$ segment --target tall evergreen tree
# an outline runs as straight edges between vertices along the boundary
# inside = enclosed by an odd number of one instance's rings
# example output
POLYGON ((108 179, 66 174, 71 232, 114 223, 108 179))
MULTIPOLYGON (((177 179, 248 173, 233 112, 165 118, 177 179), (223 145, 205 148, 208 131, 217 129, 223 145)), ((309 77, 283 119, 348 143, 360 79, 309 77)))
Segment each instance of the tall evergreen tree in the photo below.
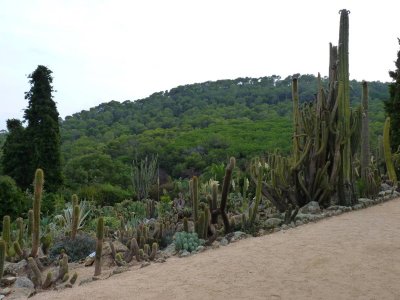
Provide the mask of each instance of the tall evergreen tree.
MULTIPOLYGON (((397 60, 395 61, 396 71, 390 71, 389 74, 393 81, 389 86, 390 99, 387 101, 385 101, 385 110, 391 121, 391 130, 390 134, 391 138, 391 147, 393 152, 397 151, 400 144, 400 50, 397 54, 397 60)), ((399 44, 400 46, 400 39, 398 39, 399 44)))
POLYGON ((29 145, 27 145, 25 135, 25 130, 20 120, 14 119, 8 119, 7 122, 7 126, 8 134, 5 142, 3 146, 3 155, 1 161, 3 169, 3 173, 13 178, 19 187, 26 189, 31 185, 32 181, 32 176, 27 176, 29 168, 29 145))
POLYGON ((45 188, 50 192, 54 192, 61 186, 62 182, 60 150, 60 144, 59 115, 54 101, 52 97, 53 88, 52 83, 53 79, 51 75, 53 72, 46 67, 39 65, 35 71, 29 75, 31 88, 25 95, 25 99, 28 99, 28 106, 25 111, 24 118, 28 122, 26 130, 26 140, 31 149, 29 170, 28 175, 32 179, 37 168, 43 169, 46 176, 45 188))

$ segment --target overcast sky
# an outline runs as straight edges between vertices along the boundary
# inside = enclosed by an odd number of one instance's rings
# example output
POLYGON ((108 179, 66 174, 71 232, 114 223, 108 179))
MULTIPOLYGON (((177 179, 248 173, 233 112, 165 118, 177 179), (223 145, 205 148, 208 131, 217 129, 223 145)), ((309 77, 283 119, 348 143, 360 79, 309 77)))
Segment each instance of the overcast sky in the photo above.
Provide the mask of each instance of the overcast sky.
POLYGON ((53 71, 54 99, 61 117, 113 100, 119 101, 141 99, 157 91, 168 90, 179 85, 211 80, 269 76, 275 74, 284 77, 295 73, 327 75, 329 41, 337 45, 339 22, 339 9, 345 8, 350 10, 350 75, 351 79, 390 81, 388 71, 394 68, 394 62, 399 46, 397 40, 400 35, 400 0, 363 1, 359 0, 336 1, 314 0, 241 0, 169 0, 111 1, 59 0, 38 1, 0 0, 0 129, 5 129, 5 121, 9 118, 21 118, 27 105, 24 94, 30 88, 27 77, 39 65, 45 65, 53 71))

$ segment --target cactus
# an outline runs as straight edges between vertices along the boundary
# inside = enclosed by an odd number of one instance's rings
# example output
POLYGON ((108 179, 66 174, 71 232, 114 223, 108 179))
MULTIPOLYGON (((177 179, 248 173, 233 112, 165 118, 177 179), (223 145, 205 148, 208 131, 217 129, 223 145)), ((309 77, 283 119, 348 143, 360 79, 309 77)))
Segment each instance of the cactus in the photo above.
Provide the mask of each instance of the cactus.
POLYGON ((256 216, 258 212, 258 208, 260 203, 261 197, 262 178, 262 173, 261 166, 259 166, 259 170, 258 175, 256 190, 256 198, 253 209, 249 211, 251 212, 249 218, 249 225, 250 227, 253 226, 254 222, 255 222, 256 216))
POLYGON ((389 180, 393 182, 394 185, 397 185, 397 178, 393 162, 392 157, 390 142, 390 117, 387 117, 385 121, 383 135, 383 140, 384 156, 386 164, 387 172, 389 180))
POLYGON ((24 245, 24 227, 25 229, 24 223, 22 218, 17 218, 16 220, 18 231, 18 242, 21 247, 25 246, 24 245))
POLYGON ((132 258, 134 255, 135 257, 138 262, 140 261, 139 248, 137 241, 135 238, 132 238, 130 245, 131 247, 131 254, 132 258))
POLYGON ((152 249, 150 254, 149 257, 150 260, 154 260, 158 251, 158 245, 155 241, 152 245, 152 249))
POLYGON ((31 257, 36 257, 38 253, 39 246, 40 240, 40 209, 43 189, 44 179, 43 169, 37 169, 35 173, 34 188, 33 217, 32 241, 31 257))
POLYGON ((59 262, 59 273, 57 279, 58 280, 63 280, 64 276, 69 272, 68 260, 68 256, 64 253, 63 252, 62 257, 59 262))
POLYGON ((177 232, 175 238, 175 249, 178 251, 185 250, 189 252, 195 251, 196 250, 198 246, 202 244, 202 242, 198 237, 197 233, 177 232))
POLYGON ((199 237, 204 239, 205 221, 205 212, 203 211, 201 211, 199 217, 197 221, 197 233, 199 237))
POLYGON ((189 232, 188 218, 186 217, 184 217, 183 222, 183 229, 185 232, 189 232))
POLYGON ((29 257, 28 260, 28 264, 33 273, 32 282, 33 282, 35 287, 41 287, 42 285, 42 274, 36 262, 33 257, 29 257))
POLYGON ((33 225, 34 213, 32 209, 28 211, 28 220, 27 233, 28 237, 32 237, 33 227, 33 225))
POLYGON ((9 249, 11 245, 11 227, 10 216, 6 215, 3 217, 3 221, 2 238, 6 244, 6 253, 8 257, 9 255, 9 249))
MULTIPOLYGON (((221 215, 223 221, 225 233, 229 233, 231 230, 231 228, 228 217, 226 213, 227 198, 228 196, 231 183, 232 174, 234 167, 235 169, 236 162, 235 158, 231 156, 229 163, 226 168, 225 170, 225 174, 222 189, 220 207, 217 209, 212 208, 211 213, 211 223, 216 225, 217 221, 218 215, 221 215)), ((214 200, 215 202, 214 195, 214 187, 213 190, 213 206, 215 205, 214 200)))
POLYGON ((115 260, 118 266, 122 266, 126 265, 126 262, 125 262, 121 253, 117 253, 115 256, 115 260))
POLYGON ((41 247, 44 254, 47 255, 48 253, 48 251, 53 241, 53 238, 49 226, 46 231, 46 234, 42 236, 40 240, 42 245, 41 247))
POLYGON ((68 281, 69 279, 69 274, 68 273, 64 274, 64 275, 62 279, 62 281, 63 283, 68 281))
POLYGON ((20 245, 18 241, 15 241, 13 244, 14 250, 17 255, 21 258, 24 258, 25 256, 20 245))
POLYGON ((6 251, 7 245, 5 241, 0 239, 0 281, 2 278, 4 270, 4 266, 6 255, 6 251))
POLYGON ((71 235, 71 239, 75 239, 77 232, 79 223, 80 213, 80 207, 78 204, 73 207, 72 222, 71 235))
POLYGON ((52 283, 53 278, 53 274, 52 272, 48 272, 46 276, 46 278, 42 285, 42 288, 45 289, 49 288, 53 282, 52 283))
POLYGON ((103 217, 99 217, 97 225, 97 230, 96 234, 97 240, 96 245, 95 264, 95 269, 94 276, 99 276, 101 273, 102 253, 103 242, 104 232, 104 222, 103 217))
POLYGON ((197 176, 193 176, 192 181, 192 196, 193 214, 193 219, 194 223, 195 231, 198 232, 198 222, 197 224, 198 219, 199 199, 198 184, 198 180, 197 176))
POLYGON ((74 285, 78 277, 78 275, 75 271, 69 282, 71 285, 74 285))

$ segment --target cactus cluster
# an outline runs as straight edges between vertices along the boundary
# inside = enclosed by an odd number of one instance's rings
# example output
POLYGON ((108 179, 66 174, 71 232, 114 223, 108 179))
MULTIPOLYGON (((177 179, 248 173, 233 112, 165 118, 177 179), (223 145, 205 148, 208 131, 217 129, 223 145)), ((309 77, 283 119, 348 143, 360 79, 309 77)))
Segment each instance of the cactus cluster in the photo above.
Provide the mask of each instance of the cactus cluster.
POLYGON ((197 233, 192 233, 184 232, 185 231, 176 233, 175 238, 175 247, 176 251, 185 250, 189 252, 195 251, 198 247, 199 246, 203 244, 202 240, 198 237, 197 233))
POLYGON ((293 118, 293 152, 291 156, 286 157, 277 152, 269 155, 266 161, 255 160, 251 167, 253 182, 258 183, 259 165, 263 167, 263 180, 261 188, 262 193, 281 213, 285 213, 287 222, 292 221, 299 208, 311 201, 316 201, 323 207, 329 206, 333 199, 337 204, 349 206, 357 203, 354 185, 355 178, 354 163, 356 154, 359 150, 361 129, 362 109, 350 109, 349 84, 348 38, 349 28, 349 10, 340 10, 339 48, 330 44, 329 81, 327 90, 323 88, 320 76, 318 74, 318 87, 316 99, 313 103, 300 104, 298 92, 298 78, 292 78, 293 118))

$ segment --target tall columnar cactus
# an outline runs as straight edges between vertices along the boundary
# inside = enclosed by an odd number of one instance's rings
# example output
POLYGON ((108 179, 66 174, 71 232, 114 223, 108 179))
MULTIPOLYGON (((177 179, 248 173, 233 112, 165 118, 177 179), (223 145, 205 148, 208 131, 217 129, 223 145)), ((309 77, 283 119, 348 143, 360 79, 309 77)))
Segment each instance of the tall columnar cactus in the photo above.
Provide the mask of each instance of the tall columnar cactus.
POLYGON ((249 226, 252 226, 254 223, 258 212, 258 208, 260 203, 261 198, 262 180, 262 168, 263 167, 259 166, 259 170, 258 174, 256 190, 256 197, 255 201, 254 206, 250 211, 249 222, 249 226))
POLYGON ((339 134, 342 135, 341 162, 340 177, 344 184, 339 184, 338 188, 339 196, 341 204, 350 205, 354 203, 354 194, 352 182, 353 178, 352 171, 351 138, 351 121, 350 98, 349 64, 349 11, 343 8, 340 12, 339 46, 338 44, 338 92, 337 96, 338 100, 338 126, 339 134))
POLYGON ((43 189, 44 181, 44 175, 42 169, 37 169, 35 173, 34 186, 34 190, 33 213, 33 218, 32 241, 32 245, 31 256, 36 257, 38 253, 39 246, 40 240, 40 209, 43 189))
POLYGON ((32 237, 33 227, 33 225, 34 213, 32 209, 31 208, 28 212, 28 218, 27 233, 28 237, 32 237))
POLYGON ((72 222, 71 235, 71 239, 75 239, 77 232, 79 223, 80 213, 80 207, 78 204, 73 207, 72 222))
POLYGON ((361 177, 364 182, 367 182, 367 176, 369 164, 369 151, 370 153, 369 146, 369 131, 368 108, 368 85, 366 81, 362 81, 362 118, 361 141, 361 177))
POLYGON ((11 233, 10 216, 6 215, 3 218, 3 222, 2 239, 5 241, 6 245, 6 254, 9 255, 9 249, 11 245, 11 233))
POLYGON ((6 249, 7 245, 5 241, 0 239, 0 281, 3 275, 4 270, 4 266, 6 254, 6 249))
POLYGON ((18 241, 21 247, 25 246, 24 245, 24 227, 25 229, 24 223, 22 218, 17 218, 16 220, 18 232, 18 241))
MULTIPOLYGON (((229 221, 226 211, 227 199, 229 192, 229 191, 231 184, 232 173, 234 168, 235 168, 236 162, 235 158, 231 157, 228 165, 225 170, 225 174, 223 182, 221 197, 220 206, 217 210, 212 208, 211 215, 211 221, 212 225, 217 223, 218 216, 221 215, 223 221, 224 227, 225 232, 228 233, 231 231, 231 227, 229 221)), ((213 193, 214 195, 214 191, 213 189, 213 193)), ((213 201, 214 203, 214 198, 213 201)))
POLYGON ((193 219, 195 228, 195 232, 198 232, 198 222, 199 214, 198 216, 199 204, 199 192, 198 190, 199 186, 198 182, 198 178, 197 176, 193 176, 192 181, 192 193, 193 213, 193 219))
POLYGON ((102 252, 104 233, 104 221, 102 216, 98 219, 96 235, 97 239, 96 245, 95 264, 95 269, 94 276, 97 276, 101 274, 102 253, 102 252))
POLYGON ((393 162, 392 157, 390 142, 390 117, 387 117, 385 121, 383 135, 383 140, 384 156, 386 164, 387 172, 387 174, 389 178, 393 183, 393 184, 397 185, 397 178, 393 162))

